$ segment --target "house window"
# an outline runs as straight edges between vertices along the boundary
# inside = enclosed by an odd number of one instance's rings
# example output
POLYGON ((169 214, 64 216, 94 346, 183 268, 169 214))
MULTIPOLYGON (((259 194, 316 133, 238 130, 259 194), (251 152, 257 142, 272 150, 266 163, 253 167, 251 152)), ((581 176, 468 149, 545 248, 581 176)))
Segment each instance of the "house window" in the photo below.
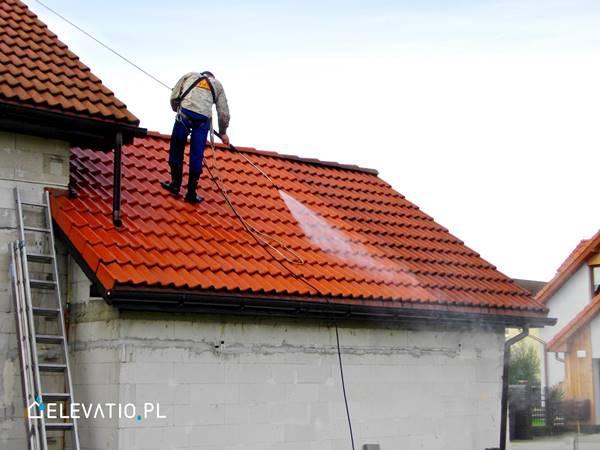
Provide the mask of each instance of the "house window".
POLYGON ((592 275, 593 289, 595 294, 596 294, 600 293, 600 265, 596 266, 594 266, 590 269, 592 269, 592 275))

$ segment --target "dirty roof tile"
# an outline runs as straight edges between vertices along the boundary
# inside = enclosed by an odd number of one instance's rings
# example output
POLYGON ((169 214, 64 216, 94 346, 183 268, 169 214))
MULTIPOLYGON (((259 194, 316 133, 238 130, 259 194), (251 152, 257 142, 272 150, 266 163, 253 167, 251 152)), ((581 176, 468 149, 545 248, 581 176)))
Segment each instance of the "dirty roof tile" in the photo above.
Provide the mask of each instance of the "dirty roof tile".
POLYGON ((79 59, 28 8, 24 3, 18 0, 3 0, 0 4, 0 103, 9 103, 15 105, 60 113, 66 113, 81 117, 138 126, 139 121, 127 108, 79 59))
MULTIPOLYGON (((152 133, 123 148, 123 227, 119 230, 112 225, 110 187, 112 175, 111 155, 78 148, 72 148, 71 175, 76 182, 77 199, 55 190, 52 197, 53 214, 57 224, 96 273, 97 279, 107 291, 117 288, 162 290, 183 289, 202 292, 240 293, 282 296, 317 302, 333 301, 372 307, 420 308, 447 311, 545 317, 547 309, 477 254, 379 178, 374 171, 247 149, 240 149, 289 194, 319 214, 350 242, 350 248, 336 253, 323 248, 323 242, 313 242, 303 231, 275 188, 237 153, 218 146, 215 154, 221 179, 237 209, 255 229, 269 234, 294 252, 285 251, 278 242, 270 242, 287 256, 300 255, 305 264, 291 266, 298 276, 292 276, 281 264, 281 255, 269 248, 270 254, 245 230, 226 204, 205 171, 200 182, 206 202, 193 207, 169 196, 158 185, 167 172, 168 136, 152 133)), ((216 161, 208 147, 206 164, 211 168, 216 161)))

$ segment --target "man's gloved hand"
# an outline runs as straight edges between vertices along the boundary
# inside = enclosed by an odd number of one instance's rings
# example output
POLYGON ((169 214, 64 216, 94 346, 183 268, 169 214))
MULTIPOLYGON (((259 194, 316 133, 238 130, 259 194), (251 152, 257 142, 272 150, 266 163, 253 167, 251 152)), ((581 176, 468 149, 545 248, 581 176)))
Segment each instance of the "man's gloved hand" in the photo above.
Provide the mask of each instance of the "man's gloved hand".
POLYGON ((224 144, 228 146, 230 143, 230 141, 228 135, 225 133, 221 133, 220 136, 220 138, 223 143, 224 144))

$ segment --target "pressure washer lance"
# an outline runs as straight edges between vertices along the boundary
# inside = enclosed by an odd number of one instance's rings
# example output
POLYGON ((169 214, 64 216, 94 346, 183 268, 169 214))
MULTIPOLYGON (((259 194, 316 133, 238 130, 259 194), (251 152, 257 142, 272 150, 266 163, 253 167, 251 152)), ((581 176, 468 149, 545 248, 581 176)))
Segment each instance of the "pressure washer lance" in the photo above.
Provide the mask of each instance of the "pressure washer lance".
MULTIPOLYGON (((261 168, 254 163, 242 152, 231 144, 228 144, 231 150, 238 152, 243 158, 259 172, 279 191, 283 190, 261 169, 261 168)), ((222 140, 221 136, 218 132, 214 131, 214 135, 215 134, 222 140)))
MULTIPOLYGON (((266 250, 269 255, 277 261, 282 262, 269 251, 269 247, 284 260, 295 265, 302 265, 305 261, 298 253, 293 250, 282 241, 267 233, 258 230, 244 219, 234 206, 225 187, 218 168, 216 157, 214 138, 214 133, 221 139, 220 134, 213 130, 211 118, 210 135, 210 143, 212 152, 213 164, 213 168, 217 174, 215 178, 209 165, 205 162, 209 175, 221 193, 226 202, 247 232, 251 234, 257 242, 266 250)), ((258 166, 245 156, 243 152, 236 148, 232 144, 228 144, 229 148, 239 154, 275 187, 279 193, 281 190, 275 182, 258 166)), ((284 266, 288 271, 290 270, 284 266)))

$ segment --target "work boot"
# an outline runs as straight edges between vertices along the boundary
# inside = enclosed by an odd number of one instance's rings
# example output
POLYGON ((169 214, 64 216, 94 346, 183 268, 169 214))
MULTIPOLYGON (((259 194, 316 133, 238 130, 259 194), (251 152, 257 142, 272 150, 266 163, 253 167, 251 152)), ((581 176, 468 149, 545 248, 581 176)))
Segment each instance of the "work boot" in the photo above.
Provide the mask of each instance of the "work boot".
POLYGON ((181 184, 182 175, 181 170, 176 169, 178 168, 171 167, 171 181, 161 181, 160 183, 162 187, 171 193, 175 197, 179 196, 179 192, 181 184))
POLYGON ((186 195, 184 199, 186 203, 195 204, 199 203, 204 200, 203 197, 196 194, 196 191, 200 175, 193 174, 195 175, 190 174, 188 182, 188 186, 186 195))

